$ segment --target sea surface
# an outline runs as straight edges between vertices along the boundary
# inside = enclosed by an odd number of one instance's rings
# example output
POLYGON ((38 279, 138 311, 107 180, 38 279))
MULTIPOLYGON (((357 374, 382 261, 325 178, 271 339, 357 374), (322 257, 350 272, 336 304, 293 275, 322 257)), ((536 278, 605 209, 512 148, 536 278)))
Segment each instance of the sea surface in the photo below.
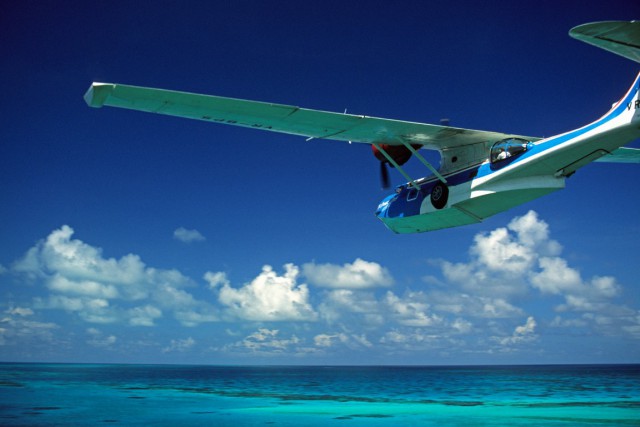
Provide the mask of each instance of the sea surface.
POLYGON ((220 366, 43 364, 0 364, 0 426, 77 426, 100 425, 139 426, 293 426, 353 427, 387 425, 410 426, 640 426, 640 365, 440 367, 309 367, 287 366, 266 367, 220 366))

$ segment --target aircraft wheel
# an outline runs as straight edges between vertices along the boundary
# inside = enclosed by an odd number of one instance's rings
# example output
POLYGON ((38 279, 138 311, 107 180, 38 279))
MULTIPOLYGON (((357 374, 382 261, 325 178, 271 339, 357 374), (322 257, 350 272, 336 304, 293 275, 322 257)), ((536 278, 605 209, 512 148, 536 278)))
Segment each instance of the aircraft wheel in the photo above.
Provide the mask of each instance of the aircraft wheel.
POLYGON ((437 209, 441 209, 445 207, 447 203, 448 199, 449 190, 446 184, 439 182, 433 188, 431 192, 431 196, 430 197, 432 205, 437 209))

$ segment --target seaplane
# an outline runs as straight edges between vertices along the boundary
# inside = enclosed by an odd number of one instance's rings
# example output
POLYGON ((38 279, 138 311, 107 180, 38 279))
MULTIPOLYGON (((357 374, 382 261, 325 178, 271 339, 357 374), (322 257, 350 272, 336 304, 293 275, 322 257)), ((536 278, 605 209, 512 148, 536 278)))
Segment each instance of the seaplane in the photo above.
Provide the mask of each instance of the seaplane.
MULTIPOLYGON (((397 233, 417 233, 472 224, 516 206, 564 188, 566 179, 591 162, 640 163, 640 149, 624 147, 640 137, 640 72, 626 94, 602 117, 580 128, 547 138, 542 138, 460 128, 442 124, 436 125, 309 109, 286 105, 118 84, 94 82, 83 97, 90 107, 110 106, 300 136, 309 140, 320 139, 369 144, 375 156, 381 163, 383 182, 388 180, 386 166, 391 165, 407 180, 379 203, 375 214, 389 229, 397 233), (413 179, 402 166, 412 157, 418 159, 430 173, 424 177, 413 179), (421 154, 421 150, 437 150, 440 155, 439 166, 435 166, 421 154)), ((569 33, 572 37, 640 63, 640 21, 607 21, 584 24, 571 29, 569 33)))

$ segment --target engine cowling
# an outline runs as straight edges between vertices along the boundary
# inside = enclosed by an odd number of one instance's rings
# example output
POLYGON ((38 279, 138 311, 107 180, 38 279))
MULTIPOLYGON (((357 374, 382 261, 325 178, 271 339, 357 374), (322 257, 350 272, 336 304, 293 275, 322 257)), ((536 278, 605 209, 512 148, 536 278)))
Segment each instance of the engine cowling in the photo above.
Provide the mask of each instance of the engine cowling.
MULTIPOLYGON (((411 158, 412 154, 411 150, 403 145, 399 145, 379 144, 381 150, 374 145, 371 145, 373 154, 380 162, 380 173, 382 188, 384 189, 389 188, 390 184, 389 177, 386 165, 389 164, 393 167, 395 167, 393 163, 382 153, 381 149, 399 166, 404 164, 411 158)), ((418 144, 412 144, 411 147, 415 150, 420 149, 422 146, 418 144)))
MULTIPOLYGON (((384 150, 398 165, 402 165, 406 163, 412 156, 412 152, 408 148, 403 145, 399 145, 379 144, 382 150, 384 150)), ((393 165, 383 154, 376 146, 372 145, 372 150, 375 157, 382 163, 390 164, 393 168, 393 165)), ((410 145, 416 150, 422 147, 421 145, 414 144, 410 145)))

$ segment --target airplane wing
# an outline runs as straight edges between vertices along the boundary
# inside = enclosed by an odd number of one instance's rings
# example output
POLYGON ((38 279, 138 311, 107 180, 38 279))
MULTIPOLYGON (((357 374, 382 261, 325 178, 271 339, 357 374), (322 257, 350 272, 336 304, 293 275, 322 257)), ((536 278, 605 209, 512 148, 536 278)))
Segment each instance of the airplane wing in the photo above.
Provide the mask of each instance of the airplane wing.
POLYGON ((540 138, 419 123, 307 109, 292 106, 222 97, 117 84, 103 83, 93 83, 83 98, 89 106, 98 108, 104 105, 225 124, 302 136, 312 139, 325 139, 364 143, 383 143, 393 145, 401 145, 403 141, 412 144, 420 144, 427 148, 439 150, 454 148, 481 142, 495 141, 510 137, 517 137, 535 141, 540 138))
POLYGON ((606 155, 596 160, 596 162, 619 163, 634 163, 636 164, 640 163, 640 149, 633 148, 621 147, 606 155))
POLYGON ((605 21, 580 25, 571 29, 569 33, 571 37, 617 54, 623 56, 636 62, 640 62, 640 21, 605 21))

